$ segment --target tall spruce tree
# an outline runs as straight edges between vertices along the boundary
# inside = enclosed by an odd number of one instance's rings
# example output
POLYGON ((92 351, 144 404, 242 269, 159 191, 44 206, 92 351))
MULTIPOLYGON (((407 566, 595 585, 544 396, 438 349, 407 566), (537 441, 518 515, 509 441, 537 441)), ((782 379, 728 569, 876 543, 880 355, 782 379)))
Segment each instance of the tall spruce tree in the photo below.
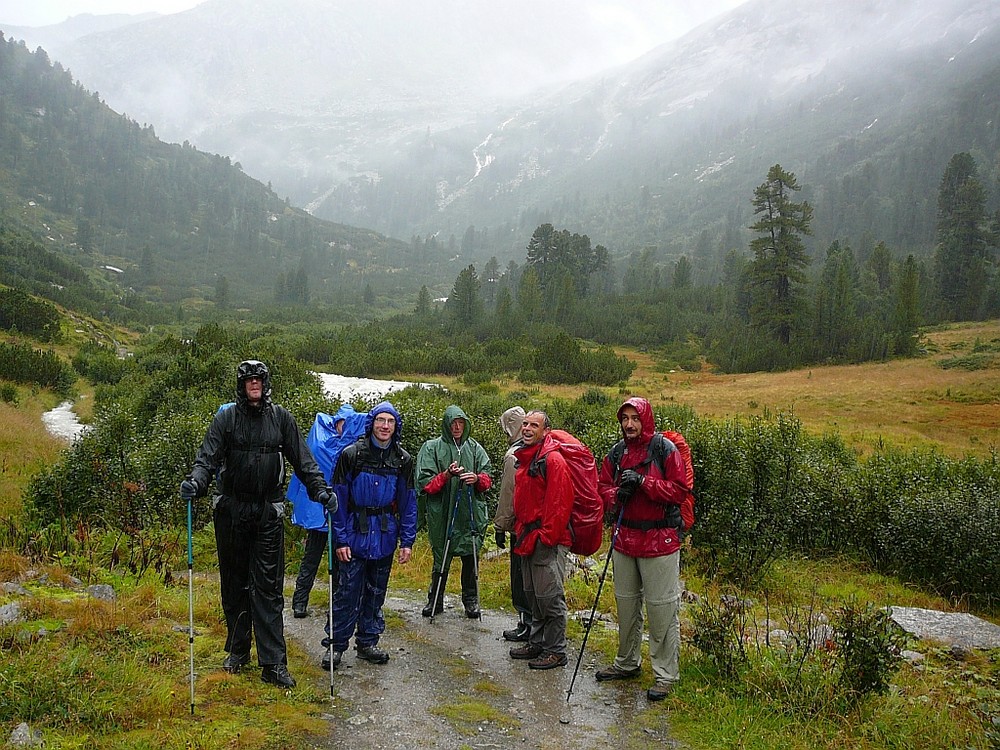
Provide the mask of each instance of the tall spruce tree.
POLYGON ((939 189, 938 204, 937 243, 935 255, 935 272, 942 316, 951 320, 969 320, 981 317, 983 300, 988 280, 988 249, 991 238, 986 207, 986 191, 978 176, 977 166, 971 154, 964 152, 952 156, 943 176, 939 189))
POLYGON ((896 294, 896 303, 892 323, 894 351, 897 355, 911 355, 915 353, 917 341, 916 334, 920 319, 919 270, 912 254, 909 254, 902 267, 896 294))
POLYGON ((754 213, 760 218, 749 227, 759 235, 749 243, 755 257, 748 269, 751 292, 751 323, 769 332, 782 344, 787 346, 791 341, 793 332, 804 325, 802 321, 801 286, 807 280, 803 269, 810 263, 801 236, 811 234, 812 207, 809 202, 792 202, 792 194, 800 189, 795 176, 776 164, 769 170, 766 181, 755 190, 753 202, 754 213))
POLYGON ((480 321, 483 311, 483 305, 480 295, 480 281, 474 266, 471 264, 459 273, 445 307, 452 317, 462 325, 472 325, 480 321))

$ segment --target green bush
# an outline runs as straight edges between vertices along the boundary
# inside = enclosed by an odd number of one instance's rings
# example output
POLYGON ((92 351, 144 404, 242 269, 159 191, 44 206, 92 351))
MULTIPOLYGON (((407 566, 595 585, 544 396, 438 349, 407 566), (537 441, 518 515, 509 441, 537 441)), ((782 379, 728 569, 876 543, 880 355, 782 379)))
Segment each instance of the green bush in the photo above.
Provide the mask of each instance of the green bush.
POLYGON ((128 361, 117 356, 116 352, 112 349, 95 342, 87 342, 78 351, 72 361, 73 367, 79 374, 95 384, 114 384, 120 381, 128 371, 129 365, 128 361))
POLYGON ((905 637, 892 620, 887 610, 870 604, 862 605, 851 603, 839 609, 832 621, 836 643, 839 685, 846 691, 845 699, 849 706, 871 694, 882 694, 887 692, 892 676, 901 662, 902 649, 905 644, 905 637))
MULTIPOLYGON (((690 538, 709 575, 744 584, 757 580, 777 557, 791 551, 818 554, 846 552, 866 556, 879 570, 985 607, 995 605, 1000 587, 1000 475, 996 459, 955 461, 936 454, 881 450, 862 461, 837 438, 808 436, 795 418, 782 414, 721 421, 700 420, 687 407, 658 408, 657 427, 680 430, 690 444, 695 469, 696 523, 690 538)), ((183 523, 183 509, 177 498, 177 485, 190 467, 210 419, 219 405, 234 399, 235 364, 248 356, 264 359, 272 369, 276 401, 293 412, 304 435, 319 411, 331 413, 340 405, 326 397, 308 364, 291 356, 279 337, 268 332, 256 338, 216 326, 204 326, 188 341, 169 336, 144 338, 122 378, 96 388, 93 428, 30 483, 27 501, 36 529, 105 526, 139 534, 158 525, 183 523)), ((621 400, 590 388, 575 399, 542 400, 524 391, 503 398, 497 389, 477 386, 470 389, 408 388, 389 397, 403 415, 403 446, 415 455, 424 441, 440 436, 443 409, 454 402, 468 413, 475 437, 497 467, 508 443, 498 424, 499 415, 511 405, 546 409, 555 427, 570 431, 590 447, 599 463, 622 434, 614 416, 621 400)), ((356 400, 354 407, 366 411, 374 404, 356 400)), ((200 524, 207 520, 206 508, 198 507, 200 524)))
POLYGON ((693 611, 694 645, 716 669, 721 680, 736 692, 803 716, 822 714, 847 715, 866 697, 886 692, 900 662, 904 636, 891 620, 887 610, 869 605, 846 605, 838 610, 828 626, 815 596, 806 606, 786 608, 781 629, 770 616, 758 621, 749 601, 731 593, 723 596, 717 604, 705 598, 693 611))
POLYGON ((61 396, 68 396, 76 380, 76 375, 71 367, 60 359, 58 355, 51 351, 41 351, 24 344, 9 344, 0 342, 0 378, 19 383, 36 384, 42 387, 50 388, 61 396))

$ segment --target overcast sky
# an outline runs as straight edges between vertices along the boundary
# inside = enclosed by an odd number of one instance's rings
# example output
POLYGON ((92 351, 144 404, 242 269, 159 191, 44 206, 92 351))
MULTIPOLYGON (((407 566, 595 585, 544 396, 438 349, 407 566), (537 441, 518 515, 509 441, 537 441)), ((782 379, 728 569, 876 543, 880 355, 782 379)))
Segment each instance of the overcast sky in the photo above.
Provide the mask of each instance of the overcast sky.
POLYGON ((202 0, 0 0, 0 22, 21 26, 41 26, 59 23, 72 16, 87 13, 98 15, 118 13, 131 13, 156 12, 167 14, 185 10, 197 5, 202 0))
MULTIPOLYGON (((663 0, 659 18, 653 23, 637 24, 630 10, 628 0, 609 0, 596 6, 596 15, 607 22, 609 28, 616 28, 621 37, 620 62, 624 62, 671 38, 676 38, 695 26, 716 15, 741 4, 747 0, 663 0)), ((192 8, 205 0, 0 0, 0 24, 36 27, 59 23, 72 16, 87 13, 97 15, 117 13, 139 14, 144 12, 173 13, 192 8)))

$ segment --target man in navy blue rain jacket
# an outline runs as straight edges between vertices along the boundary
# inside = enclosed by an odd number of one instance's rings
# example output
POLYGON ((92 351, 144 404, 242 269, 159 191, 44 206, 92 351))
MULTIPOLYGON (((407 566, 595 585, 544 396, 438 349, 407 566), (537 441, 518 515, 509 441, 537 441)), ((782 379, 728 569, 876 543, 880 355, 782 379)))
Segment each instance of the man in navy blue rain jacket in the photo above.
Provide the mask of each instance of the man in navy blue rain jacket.
POLYGON ((413 479, 414 469, 413 457, 401 447, 402 418, 390 402, 381 402, 368 413, 364 436, 342 451, 333 474, 333 485, 340 502, 332 522, 335 549, 339 567, 339 580, 333 607, 333 624, 327 622, 324 646, 332 645, 332 661, 329 652, 323 659, 323 669, 336 669, 353 635, 358 658, 376 664, 386 664, 390 655, 377 647, 385 626, 382 610, 395 551, 399 545, 398 559, 401 564, 408 563, 416 536, 417 508, 413 479))

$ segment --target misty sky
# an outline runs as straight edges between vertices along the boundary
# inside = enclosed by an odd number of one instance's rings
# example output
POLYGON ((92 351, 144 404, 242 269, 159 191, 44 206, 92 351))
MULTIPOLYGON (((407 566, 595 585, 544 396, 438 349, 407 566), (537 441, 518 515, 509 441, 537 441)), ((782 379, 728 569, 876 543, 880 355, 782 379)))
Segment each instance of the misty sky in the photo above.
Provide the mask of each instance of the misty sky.
MULTIPOLYGON (((615 29, 621 40, 617 62, 625 62, 664 42, 677 37, 701 23, 746 1, 742 0, 663 0, 658 18, 638 20, 630 10, 628 0, 607 0, 599 4, 594 13, 611 29, 615 29)), ((35 27, 59 23, 72 16, 86 13, 95 14, 158 12, 162 14, 174 13, 192 8, 205 0, 0 0, 0 24, 35 27)))
POLYGON ((59 23, 72 16, 87 13, 98 15, 118 13, 128 13, 135 14, 147 12, 172 13, 188 9, 198 4, 202 0, 0 0, 0 23, 22 26, 41 26, 59 23))

